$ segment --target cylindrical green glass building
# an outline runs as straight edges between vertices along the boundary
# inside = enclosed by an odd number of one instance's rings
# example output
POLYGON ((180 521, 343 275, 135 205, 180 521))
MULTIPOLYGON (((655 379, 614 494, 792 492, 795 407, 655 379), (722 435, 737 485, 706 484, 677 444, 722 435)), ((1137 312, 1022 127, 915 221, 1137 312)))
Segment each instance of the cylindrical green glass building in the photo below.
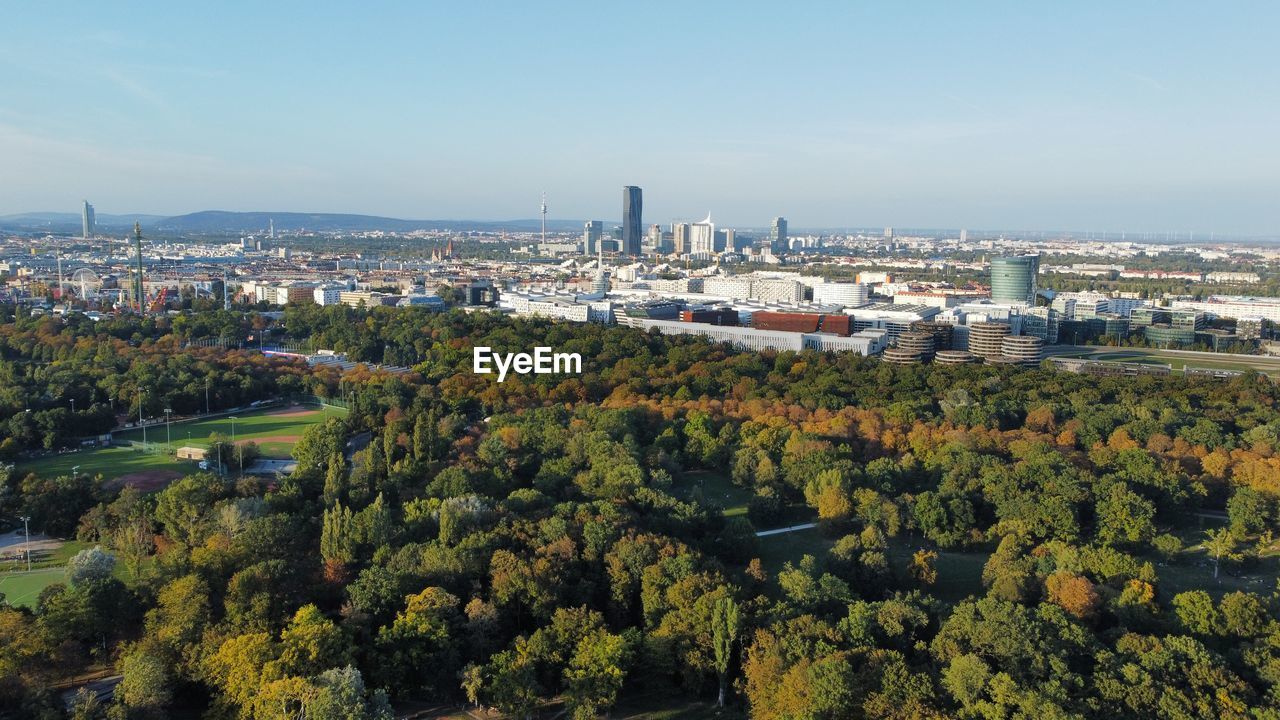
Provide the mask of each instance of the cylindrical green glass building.
POLYGON ((991 262, 991 285, 992 301, 999 303, 1019 303, 1034 306, 1039 262, 1039 256, 1017 256, 1013 257, 994 258, 991 262))

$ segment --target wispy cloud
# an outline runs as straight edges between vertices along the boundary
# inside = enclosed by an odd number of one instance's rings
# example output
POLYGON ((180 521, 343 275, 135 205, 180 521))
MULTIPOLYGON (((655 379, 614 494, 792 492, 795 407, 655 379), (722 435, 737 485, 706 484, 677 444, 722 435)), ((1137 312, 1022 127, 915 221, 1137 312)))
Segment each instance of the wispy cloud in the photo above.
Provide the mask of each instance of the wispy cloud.
POLYGON ((1157 79, 1145 74, 1127 70, 1124 74, 1139 83, 1160 91, 1167 90, 1166 84, 1157 79))
POLYGON ((170 107, 166 100, 160 94, 130 75, 114 67, 106 67, 98 69, 97 73, 103 78, 137 99, 147 103, 157 109, 168 111, 170 107))

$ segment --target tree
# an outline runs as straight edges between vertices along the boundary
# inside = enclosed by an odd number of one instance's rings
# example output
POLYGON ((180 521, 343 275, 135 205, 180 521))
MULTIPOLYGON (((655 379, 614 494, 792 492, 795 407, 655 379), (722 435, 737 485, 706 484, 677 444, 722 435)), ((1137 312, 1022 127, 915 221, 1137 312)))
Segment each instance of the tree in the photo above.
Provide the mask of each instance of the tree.
POLYGON ((1101 604, 1101 599, 1092 582, 1084 576, 1061 570, 1050 574, 1046 580, 1047 597, 1049 601, 1061 607, 1070 614, 1081 619, 1093 617, 1097 612, 1101 604))
POLYGON ((631 654, 629 643, 621 636, 599 629, 580 640, 563 674, 566 702, 576 720, 592 720, 614 703, 623 683, 631 654))
POLYGON ((1125 542, 1140 543, 1148 540, 1155 534, 1153 521, 1156 513, 1155 505, 1140 495, 1130 490, 1125 483, 1115 483, 1096 504, 1096 510, 1099 538, 1105 543, 1125 542))
POLYGON ((717 707, 724 706, 734 648, 738 637, 740 624, 739 609, 732 597, 723 597, 713 606, 712 625, 715 665, 719 683, 717 707))
POLYGON ((1241 486, 1236 488, 1227 504, 1227 510, 1230 522, 1230 530, 1235 537, 1242 538, 1263 532, 1271 524, 1274 513, 1271 502, 1267 497, 1250 487, 1241 486))
POLYGON ((1172 534, 1164 533, 1156 536, 1152 541, 1152 546, 1164 559, 1166 563, 1174 562, 1183 549, 1183 544, 1180 538, 1172 534))
POLYGON ((320 720, 392 720, 393 714, 384 690, 369 693, 362 675, 355 667, 348 665, 340 668, 332 668, 321 673, 313 680, 314 692, 305 704, 305 717, 320 720))
POLYGON ((933 585, 937 580, 938 575, 936 567, 937 552, 932 550, 918 549, 913 555, 908 568, 911 577, 919 583, 926 585, 933 585))
POLYGON ((1229 528, 1219 528, 1206 531, 1206 538, 1203 544, 1206 549, 1214 559, 1214 578, 1218 579, 1220 563, 1223 558, 1232 559, 1237 543, 1236 539, 1229 528))
POLYGON ((173 681, 166 664, 163 660, 140 649, 137 649, 122 656, 119 669, 122 677, 116 694, 127 708, 151 713, 161 712, 171 701, 173 681))
POLYGON ((299 609, 281 634, 280 654, 278 660, 278 675, 312 676, 330 669, 344 667, 351 662, 351 642, 341 628, 324 616, 314 604, 308 604, 299 609))
POLYGON ((392 623, 379 631, 376 643, 380 659, 378 667, 379 675, 392 687, 403 690, 416 689, 439 691, 443 690, 442 678, 453 678, 456 672, 457 648, 453 636, 455 627, 459 620, 459 599, 439 587, 429 587, 418 593, 405 598, 406 605, 392 623))
POLYGON ((89 583, 107 579, 111 576, 115 566, 115 557, 98 546, 83 550, 75 554, 68 562, 66 568, 66 574, 68 579, 73 585, 89 583))

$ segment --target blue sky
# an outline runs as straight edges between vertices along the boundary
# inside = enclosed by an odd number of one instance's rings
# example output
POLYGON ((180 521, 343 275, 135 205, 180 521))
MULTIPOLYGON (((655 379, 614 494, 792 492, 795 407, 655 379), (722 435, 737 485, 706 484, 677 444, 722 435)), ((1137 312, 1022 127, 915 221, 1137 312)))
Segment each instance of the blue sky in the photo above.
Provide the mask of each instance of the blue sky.
POLYGON ((75 209, 87 197, 102 212, 179 213, 205 209, 357 212, 419 218, 514 218, 535 216, 541 192, 548 192, 551 217, 617 219, 623 184, 644 187, 646 223, 705 216, 729 225, 760 226, 779 213, 799 227, 859 226, 1021 228, 1280 234, 1280 4, 1271 2, 687 2, 363 3, 333 10, 322 3, 10 3, 0 24, 0 213, 75 209))

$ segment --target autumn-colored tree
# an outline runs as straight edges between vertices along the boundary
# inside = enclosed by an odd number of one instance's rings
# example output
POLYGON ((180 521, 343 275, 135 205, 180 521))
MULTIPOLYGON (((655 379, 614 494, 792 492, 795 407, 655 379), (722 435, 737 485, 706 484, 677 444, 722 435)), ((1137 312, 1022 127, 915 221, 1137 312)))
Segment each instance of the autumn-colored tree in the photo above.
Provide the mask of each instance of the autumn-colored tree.
POLYGON ((932 585, 937 581, 938 575, 936 564, 938 555, 936 551, 927 549, 919 549, 913 555, 908 567, 909 574, 915 581, 923 585, 932 585))
POLYGON ((1045 583, 1047 599, 1077 618, 1086 619, 1095 616, 1101 604, 1101 598, 1092 582, 1086 577, 1066 571, 1056 571, 1047 577, 1045 583))

